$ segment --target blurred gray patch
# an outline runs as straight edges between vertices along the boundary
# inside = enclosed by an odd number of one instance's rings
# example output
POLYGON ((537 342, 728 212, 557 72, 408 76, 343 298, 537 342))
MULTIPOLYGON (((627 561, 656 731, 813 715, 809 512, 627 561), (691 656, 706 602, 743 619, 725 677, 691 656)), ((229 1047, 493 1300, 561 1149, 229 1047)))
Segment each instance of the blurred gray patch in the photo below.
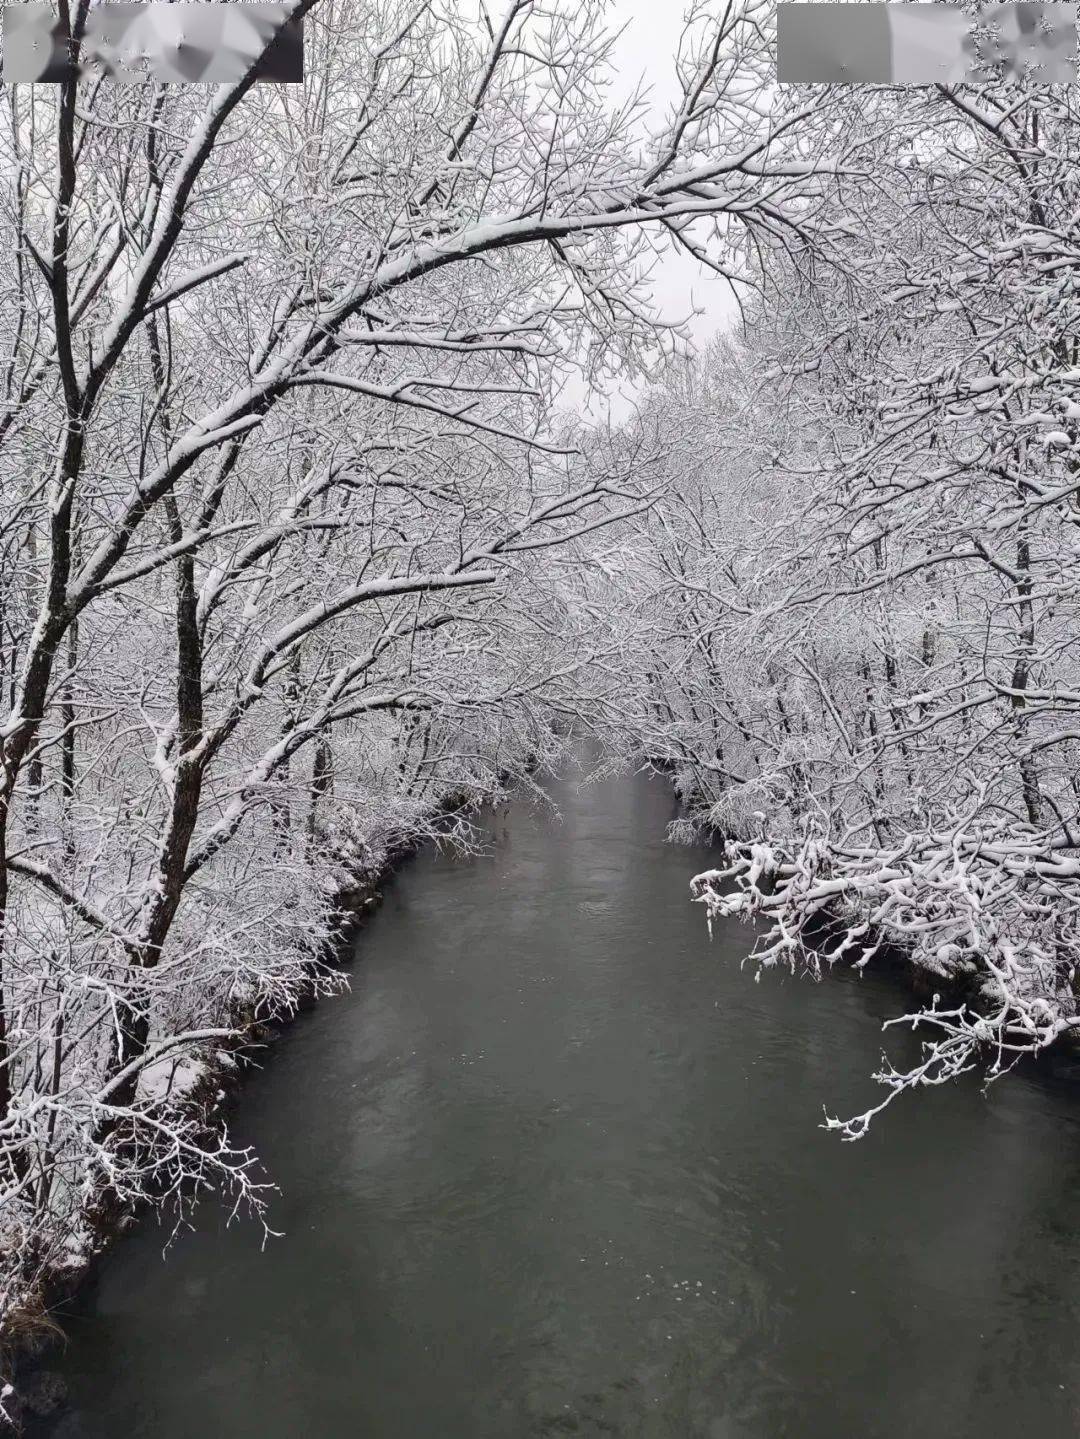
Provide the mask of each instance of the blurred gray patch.
POLYGON ((1074 83, 1077 77, 1077 39, 1075 6, 1064 3, 1040 3, 1036 0, 1026 3, 987 4, 980 10, 979 23, 973 35, 979 78, 985 77, 987 67, 1001 65, 1007 75, 1029 79, 1036 83, 1074 83))
POLYGON ((48 4, 26 3, 5 6, 3 13, 3 80, 7 83, 25 80, 58 81, 63 78, 68 63, 66 35, 57 13, 48 4))
POLYGON ((780 83, 888 83, 891 78, 891 37, 884 4, 838 3, 784 3, 777 6, 777 78, 780 83))
POLYGON ((968 77, 976 60, 971 47, 972 19, 959 5, 929 4, 889 4, 882 7, 887 13, 892 39, 892 82, 902 84, 957 83, 968 77))
MULTIPOLYGON (((239 79, 263 56, 257 79, 279 83, 303 82, 303 23, 288 18, 293 5, 270 0, 248 0, 244 3, 163 3, 159 0, 109 2, 91 8, 79 59, 80 74, 125 83, 142 83, 149 79, 177 83, 221 83, 239 79)), ((67 72, 67 40, 54 6, 41 0, 28 0, 4 8, 3 78, 6 83, 62 80, 67 72)))
POLYGON ((892 3, 782 3, 777 6, 777 78, 780 83, 837 83, 950 84, 1003 77, 1023 79, 1031 83, 1073 83, 1077 75, 1076 7, 1060 0, 1021 0, 983 5, 975 16, 959 3, 892 3))

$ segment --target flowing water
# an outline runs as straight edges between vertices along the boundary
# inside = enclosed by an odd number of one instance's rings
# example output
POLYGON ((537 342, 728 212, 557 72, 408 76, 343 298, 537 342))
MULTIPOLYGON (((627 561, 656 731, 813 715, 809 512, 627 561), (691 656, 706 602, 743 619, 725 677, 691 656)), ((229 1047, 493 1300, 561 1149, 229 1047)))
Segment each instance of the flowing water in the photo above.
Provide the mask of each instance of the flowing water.
POLYGON ((881 1020, 906 1002, 892 979, 846 973, 820 983, 739 969, 752 935, 733 923, 710 939, 686 882, 711 854, 664 845, 673 805, 665 783, 639 776, 584 786, 572 775, 550 785, 561 820, 521 800, 490 824, 489 852, 467 860, 426 851, 388 882, 385 901, 359 936, 350 996, 321 1004, 289 1028, 233 1107, 234 1135, 257 1146, 281 1188, 271 1218, 284 1235, 262 1251, 254 1224, 231 1226, 211 1201, 162 1261, 162 1232, 150 1222, 119 1242, 66 1320, 71 1343, 54 1365, 69 1386, 69 1406, 39 1431, 57 1439, 527 1439, 568 1435, 658 1439, 1012 1439, 1021 1431, 1055 1439, 1080 1432, 1080 1105, 1073 1087, 1042 1072, 1010 1076, 987 1093, 966 1082, 899 1102, 861 1144, 843 1144, 819 1128, 823 1106, 846 1115, 876 1103, 881 1020))

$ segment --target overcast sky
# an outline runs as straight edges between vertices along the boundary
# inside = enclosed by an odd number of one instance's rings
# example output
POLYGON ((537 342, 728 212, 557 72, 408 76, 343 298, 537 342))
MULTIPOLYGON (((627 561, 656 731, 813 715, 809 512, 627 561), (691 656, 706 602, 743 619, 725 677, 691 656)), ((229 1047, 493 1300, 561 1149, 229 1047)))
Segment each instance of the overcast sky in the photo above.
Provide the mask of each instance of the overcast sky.
MULTIPOLYGON (((614 23, 628 26, 619 41, 621 75, 629 92, 640 77, 652 88, 652 104, 660 115, 679 96, 672 63, 683 26, 683 5, 676 0, 613 0, 614 23)), ((680 318, 695 305, 706 309, 706 314, 692 323, 696 337, 705 340, 737 313, 726 282, 686 255, 668 257, 657 275, 657 293, 667 315, 680 318)))
MULTIPOLYGON (((659 119, 679 94, 673 62, 683 24, 683 0, 613 0, 612 26, 627 25, 618 43, 619 84, 629 95, 640 78, 651 90, 650 102, 659 119)), ((704 343, 718 330, 727 327, 738 311, 725 281, 686 255, 667 252, 655 268, 653 280, 655 298, 665 321, 688 321, 695 342, 704 343)), ((587 406, 584 389, 575 387, 570 401, 596 418, 607 412, 607 401, 595 400, 587 406)), ((628 409, 627 401, 616 396, 611 399, 611 417, 616 420, 628 409)))

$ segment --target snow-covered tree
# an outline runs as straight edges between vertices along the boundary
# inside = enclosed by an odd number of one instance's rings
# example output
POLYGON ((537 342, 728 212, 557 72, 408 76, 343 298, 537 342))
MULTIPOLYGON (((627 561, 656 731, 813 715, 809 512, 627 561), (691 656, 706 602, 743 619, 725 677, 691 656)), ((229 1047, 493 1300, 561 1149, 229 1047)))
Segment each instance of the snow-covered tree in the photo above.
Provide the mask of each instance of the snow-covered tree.
POLYGON ((9 89, 1 138, 6 254, 0 291, 0 689, 0 1236, 5 1314, 32 1304, 40 1275, 83 1254, 95 1205, 228 1183, 259 1204, 251 1162, 180 1101, 205 1056, 259 1018, 290 1010, 303 988, 340 982, 323 961, 334 890, 403 837, 423 833, 446 800, 486 794, 552 749, 555 729, 609 710, 616 677, 609 662, 589 663, 604 627, 590 608, 586 574, 616 575, 627 525, 656 502, 657 454, 639 439, 590 434, 554 409, 569 369, 637 375, 671 348, 648 303, 647 269, 657 235, 702 255, 732 229, 762 253, 828 242, 836 226, 822 199, 842 156, 801 127, 830 102, 821 94, 770 113, 761 0, 694 6, 677 62, 682 98, 655 134, 638 99, 613 108, 604 90, 612 43, 600 0, 435 6, 419 0, 303 0, 310 77, 301 90, 242 81, 205 91, 84 81, 9 89))
MULTIPOLYGON (((863 963, 881 942, 900 943, 923 969, 970 984, 973 1000, 909 1017, 934 1036, 915 1070, 881 1072, 889 1096, 963 1072, 986 1058, 991 1076, 1078 1026, 1075 979, 1080 904, 1076 770, 1077 416, 1077 120, 1068 88, 1001 85, 851 93, 842 122, 869 162, 865 181, 839 178, 827 205, 835 227, 847 230, 827 265, 812 257, 767 256, 738 362, 721 369, 730 394, 743 395, 734 421, 697 402, 698 432, 714 427, 713 454, 742 451, 723 488, 754 514, 704 527, 668 588, 685 672, 693 647, 706 651, 686 687, 720 686, 702 738, 679 716, 688 776, 706 802, 700 813, 728 832, 728 864, 694 882, 711 914, 763 915, 772 923, 757 952, 762 963, 821 962, 820 919, 834 925, 824 955, 863 963)), ((837 1125, 849 1139, 866 1132, 867 1115, 837 1125)), ((659 551, 670 571, 678 544, 659 551)))

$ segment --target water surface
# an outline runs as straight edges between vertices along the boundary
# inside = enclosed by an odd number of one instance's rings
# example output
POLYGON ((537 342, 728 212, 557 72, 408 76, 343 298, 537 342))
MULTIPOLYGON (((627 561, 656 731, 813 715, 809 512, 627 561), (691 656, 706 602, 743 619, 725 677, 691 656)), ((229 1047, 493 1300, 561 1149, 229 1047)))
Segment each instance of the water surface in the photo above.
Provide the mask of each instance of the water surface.
POLYGON ((490 823, 490 852, 468 861, 426 851, 397 874, 358 941, 351 995, 321 1004, 285 1032, 233 1108, 234 1135, 257 1146, 281 1188, 271 1218, 284 1235, 262 1251, 254 1224, 226 1226, 212 1201, 162 1262, 162 1232, 150 1223, 119 1243, 65 1322, 71 1341, 59 1367, 70 1388, 71 1406, 42 1432, 59 1439, 536 1439, 567 1434, 648 1439, 1011 1439, 1022 1432, 1053 1439, 1077 1433, 1080 1347, 1080 1157, 1076 1092, 1038 1073, 1008 1079, 983 1096, 975 1084, 954 1085, 896 1105, 863 1142, 845 1145, 819 1128, 823 1104, 845 1116, 875 1103, 881 1020, 905 1000, 889 978, 848 974, 820 983, 739 969, 751 935, 734 923, 710 940, 686 883, 711 855, 663 843, 674 808, 665 783, 637 776, 583 787, 573 775, 550 785, 561 819, 521 801, 490 823))

